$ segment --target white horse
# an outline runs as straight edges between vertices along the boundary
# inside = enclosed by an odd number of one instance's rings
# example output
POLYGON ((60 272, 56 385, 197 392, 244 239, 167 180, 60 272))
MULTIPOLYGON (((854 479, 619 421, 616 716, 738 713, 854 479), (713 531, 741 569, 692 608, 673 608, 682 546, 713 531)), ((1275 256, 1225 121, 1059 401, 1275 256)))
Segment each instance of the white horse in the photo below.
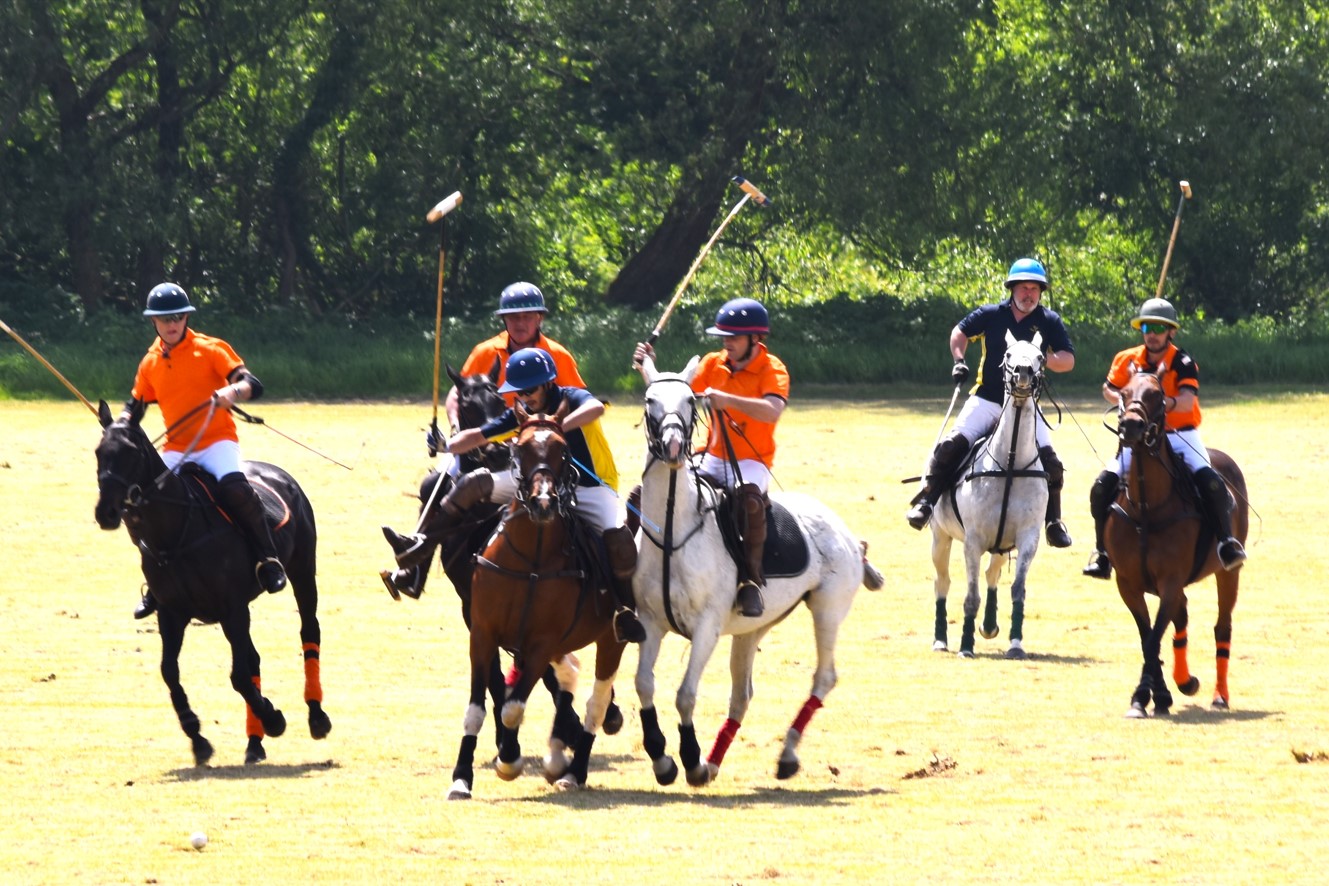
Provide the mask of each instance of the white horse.
POLYGON ((953 539, 963 542, 968 583, 964 606, 965 615, 959 656, 973 658, 975 625, 980 602, 978 581, 983 553, 991 554, 985 575, 987 592, 982 637, 990 639, 998 635, 996 580, 1012 549, 1016 552, 1016 568, 1011 590, 1012 605, 1008 659, 1025 658, 1022 633, 1027 575, 1039 545, 1049 491, 1035 440, 1036 421, 1043 420, 1036 404, 1046 362, 1041 348, 1041 335, 1036 333, 1031 343, 1018 341, 1007 331, 1007 352, 1002 364, 1006 399, 997 426, 975 457, 966 474, 954 490, 943 494, 932 516, 935 606, 934 651, 947 651, 946 599, 950 584, 949 559, 953 539))
POLYGON ((796 577, 769 577, 763 593, 766 613, 753 619, 735 611, 737 568, 725 545, 716 515, 720 494, 697 473, 690 460, 696 405, 690 383, 699 360, 695 356, 681 374, 656 372, 653 362, 646 362, 645 421, 648 455, 642 483, 639 559, 632 586, 647 638, 640 644, 636 686, 640 700, 644 745, 652 760, 658 784, 672 784, 679 769, 666 750, 656 711, 654 669, 664 636, 672 630, 692 641, 686 671, 675 700, 680 720, 680 751, 689 784, 701 787, 714 779, 746 712, 753 693, 752 673, 759 642, 774 625, 782 620, 801 602, 808 606, 813 622, 818 657, 810 694, 786 734, 776 777, 791 778, 800 768, 796 750, 805 727, 836 683, 834 651, 838 633, 861 583, 875 591, 885 583, 843 521, 822 504, 805 495, 785 494, 771 496, 794 515, 808 546, 808 566, 796 577), (706 761, 701 760, 693 722, 699 679, 723 634, 733 635, 730 660, 731 688, 728 716, 706 761))

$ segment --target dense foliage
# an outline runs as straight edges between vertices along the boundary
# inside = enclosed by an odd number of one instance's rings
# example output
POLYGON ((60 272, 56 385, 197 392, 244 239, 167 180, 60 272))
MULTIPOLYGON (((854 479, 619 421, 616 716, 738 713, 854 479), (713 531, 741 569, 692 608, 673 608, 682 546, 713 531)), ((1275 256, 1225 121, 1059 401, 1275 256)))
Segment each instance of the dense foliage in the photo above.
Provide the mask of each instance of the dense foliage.
POLYGON ((14 0, 0 5, 0 300, 5 317, 86 321, 100 312, 133 313, 149 285, 167 278, 183 283, 202 303, 246 314, 289 309, 343 323, 431 312, 439 242, 446 248, 449 312, 475 317, 514 278, 538 281, 560 310, 601 312, 604 304, 654 309, 669 296, 739 193, 727 180, 740 171, 776 199, 770 211, 744 210, 728 228, 689 293, 700 304, 747 291, 779 305, 890 299, 907 312, 919 299, 964 304, 992 297, 1011 258, 1034 253, 1047 260, 1068 318, 1110 328, 1155 288, 1178 201, 1178 179, 1193 183, 1166 289, 1188 319, 1232 322, 1257 315, 1317 335, 1329 286, 1329 169, 1329 29, 1323 5, 1296 0, 1088 0, 1082 3, 801 0, 541 0, 406 2, 203 0, 14 0), (425 210, 454 189, 466 200, 441 226, 425 224, 425 210))

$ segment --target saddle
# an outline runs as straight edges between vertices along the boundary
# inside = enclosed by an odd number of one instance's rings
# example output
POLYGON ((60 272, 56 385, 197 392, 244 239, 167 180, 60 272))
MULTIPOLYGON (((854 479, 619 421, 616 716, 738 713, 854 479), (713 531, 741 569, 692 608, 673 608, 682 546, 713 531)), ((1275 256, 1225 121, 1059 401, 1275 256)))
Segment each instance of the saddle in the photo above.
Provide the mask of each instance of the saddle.
MULTIPOLYGON (((766 579, 799 576, 807 570, 810 562, 807 540, 798 521, 786 507, 778 502, 771 502, 767 509, 767 537, 763 552, 763 572, 766 579)), ((727 551, 736 564, 741 564, 745 557, 738 529, 740 516, 733 506, 733 497, 727 489, 722 491, 720 503, 717 511, 718 521, 727 551)))
MULTIPOLYGON (((274 534, 289 523, 292 516, 287 502, 273 489, 257 477, 246 474, 263 507, 266 520, 271 530, 274 534)), ((188 483, 193 483, 202 496, 202 501, 208 504, 229 523, 234 523, 233 519, 218 502, 217 492, 218 482, 209 472, 194 462, 187 462, 179 468, 179 476, 188 483)))

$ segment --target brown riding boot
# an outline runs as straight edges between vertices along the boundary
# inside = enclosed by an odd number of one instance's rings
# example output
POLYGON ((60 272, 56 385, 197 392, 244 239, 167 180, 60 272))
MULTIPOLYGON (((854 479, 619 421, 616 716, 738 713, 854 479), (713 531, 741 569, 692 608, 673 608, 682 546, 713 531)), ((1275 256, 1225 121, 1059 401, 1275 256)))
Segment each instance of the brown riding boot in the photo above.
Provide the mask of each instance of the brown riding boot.
POLYGON ((739 564, 739 580, 737 596, 737 605, 742 615, 751 618, 759 617, 765 612, 761 590, 764 585, 763 558, 765 544, 767 537, 767 498, 755 484, 743 484, 734 489, 735 503, 740 510, 741 534, 745 556, 739 564))
POLYGON ((924 479, 924 487, 911 502, 914 506, 907 512, 906 519, 912 528, 920 530, 928 523, 935 505, 945 488, 951 483, 953 476, 969 450, 970 440, 957 432, 953 432, 940 442, 930 457, 924 479))
POLYGON ((258 582, 265 592, 275 593, 285 588, 287 581, 285 570, 279 558, 263 506, 249 480, 244 474, 237 472, 221 478, 217 488, 219 503, 256 550, 258 557, 255 573, 258 582))
POLYGON ((455 528, 468 510, 481 502, 489 499, 494 487, 493 475, 486 469, 480 468, 462 475, 438 505, 436 513, 425 517, 422 526, 426 531, 402 535, 386 526, 381 527, 385 538, 393 549, 395 559, 400 567, 407 568, 421 565, 432 557, 434 543, 443 535, 455 528))
POLYGON ((611 574, 611 581, 616 598, 619 604, 614 616, 613 623, 616 639, 623 643, 641 643, 645 638, 645 631, 635 612, 632 585, 632 578, 636 568, 637 552, 632 532, 626 526, 607 529, 602 537, 611 574))

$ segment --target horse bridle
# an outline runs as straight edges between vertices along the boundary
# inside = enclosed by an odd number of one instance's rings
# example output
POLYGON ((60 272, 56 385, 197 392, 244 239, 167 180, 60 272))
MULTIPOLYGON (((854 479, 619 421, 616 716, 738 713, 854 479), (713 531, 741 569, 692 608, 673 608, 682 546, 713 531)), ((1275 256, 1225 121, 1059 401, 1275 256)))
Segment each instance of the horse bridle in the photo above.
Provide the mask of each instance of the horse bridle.
MULTIPOLYGON (((1117 433, 1120 440, 1121 433, 1121 419, 1129 415, 1134 415, 1146 426, 1141 441, 1151 453, 1156 453, 1163 439, 1165 418, 1165 409, 1159 408, 1151 415, 1140 398, 1135 397, 1128 403, 1122 402, 1118 418, 1118 426, 1117 433)), ((1150 373, 1145 374, 1152 378, 1161 392, 1163 383, 1150 373)))
MULTIPOLYGON (((688 420, 684 421, 680 413, 675 411, 667 411, 657 420, 648 408, 645 412, 644 419, 646 427, 647 447, 650 458, 647 468, 655 461, 667 460, 663 442, 664 432, 671 427, 678 427, 683 437, 683 460, 690 459, 693 453, 692 441, 697 418, 694 395, 694 407, 688 420)), ((659 384, 670 382, 688 385, 690 391, 690 383, 681 378, 666 377, 654 380, 649 387, 659 384)))
POLYGON ((544 461, 539 462, 528 469, 519 458, 514 460, 521 469, 514 498, 528 509, 534 480, 543 473, 553 477, 552 495, 560 512, 571 506, 579 474, 576 468, 566 456, 567 446, 561 424, 553 419, 532 416, 528 418, 519 426, 518 437, 530 430, 549 430, 557 435, 564 457, 561 464, 556 466, 544 461))

